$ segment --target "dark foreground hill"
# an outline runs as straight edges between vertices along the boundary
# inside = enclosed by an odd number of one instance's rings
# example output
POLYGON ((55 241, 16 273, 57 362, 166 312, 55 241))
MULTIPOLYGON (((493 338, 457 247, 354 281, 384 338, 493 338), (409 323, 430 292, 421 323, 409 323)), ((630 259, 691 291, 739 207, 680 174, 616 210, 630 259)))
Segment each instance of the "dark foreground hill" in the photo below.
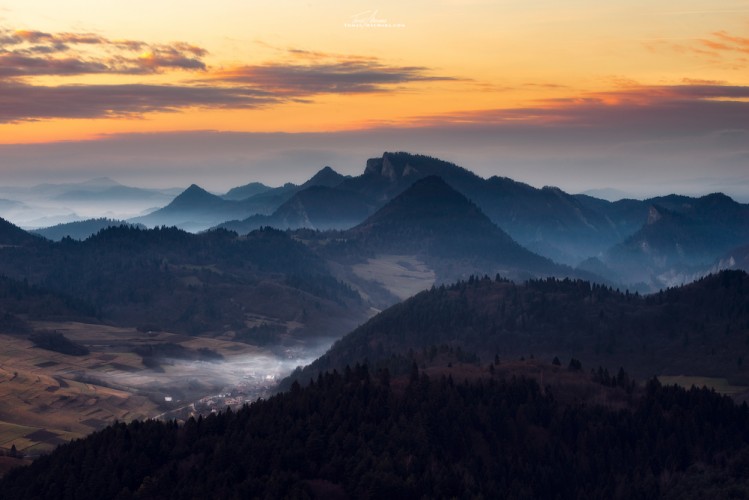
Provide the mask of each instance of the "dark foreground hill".
POLYGON ((645 297, 582 281, 547 279, 518 284, 503 280, 473 279, 450 286, 441 286, 421 293, 384 311, 337 342, 326 354, 293 377, 305 382, 320 372, 367 360, 372 361, 445 343, 491 359, 496 353, 502 358, 536 355, 547 359, 576 357, 588 365, 612 367, 627 366, 636 376, 647 377, 666 374, 725 377, 741 385, 749 382, 749 358, 744 359, 749 338, 749 275, 741 271, 725 271, 683 287, 670 289, 645 297))
POLYGON ((27 467, 13 470, 0 483, 0 497, 7 499, 53 499, 322 498, 545 498, 568 499, 591 498, 746 498, 749 493, 749 411, 708 390, 663 387, 654 380, 642 390, 609 378, 600 393, 607 399, 619 401, 616 407, 596 404, 590 401, 564 402, 529 378, 502 380, 487 376, 471 382, 455 382, 451 377, 434 380, 416 371, 407 382, 389 378, 384 371, 373 377, 364 366, 318 377, 317 382, 242 408, 184 423, 153 421, 116 424, 86 438, 63 446, 27 467))
POLYGON ((4 219, 0 218, 0 248, 8 246, 15 246, 37 243, 42 239, 34 236, 4 219))

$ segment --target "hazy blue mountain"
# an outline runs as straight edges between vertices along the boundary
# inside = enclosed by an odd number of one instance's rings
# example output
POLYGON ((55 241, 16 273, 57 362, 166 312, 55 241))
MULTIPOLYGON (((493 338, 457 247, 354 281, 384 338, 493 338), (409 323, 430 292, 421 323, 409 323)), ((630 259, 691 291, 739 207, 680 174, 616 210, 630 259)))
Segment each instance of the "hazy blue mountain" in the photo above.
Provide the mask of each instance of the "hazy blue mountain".
MULTIPOLYGON (((367 215, 410 187, 416 180, 433 175, 439 176, 449 185, 472 201, 498 226, 520 244, 534 252, 564 264, 575 265, 592 257, 602 258, 604 253, 636 233, 647 221, 649 207, 653 204, 682 213, 690 206, 692 198, 674 195, 642 201, 627 199, 612 202, 582 194, 572 195, 554 187, 536 188, 502 176, 484 179, 457 165, 424 155, 385 152, 381 157, 369 159, 362 174, 355 177, 342 176, 327 166, 302 185, 287 184, 281 187, 264 190, 240 201, 235 206, 210 204, 192 209, 189 215, 172 213, 168 219, 159 223, 175 224, 193 230, 230 221, 224 226, 243 232, 265 225, 280 227, 344 228, 362 220, 367 215), (313 185, 341 190, 328 192, 333 199, 314 199, 315 190, 294 197, 313 185), (363 201, 355 209, 342 192, 358 193, 363 201), (340 217, 335 221, 325 213, 340 217)), ((717 200, 712 208, 707 204, 696 205, 692 210, 705 210, 717 217, 725 206, 717 200)), ((166 215, 167 211, 151 214, 149 219, 135 221, 148 223, 166 215)))
POLYGON ((612 271, 611 277, 628 284, 642 284, 646 289, 655 289, 690 282, 712 268, 715 262, 731 250, 749 242, 749 205, 741 204, 722 194, 712 194, 698 198, 673 195, 646 200, 651 203, 647 223, 635 233, 603 254, 599 260, 612 271))
MULTIPOLYGON (((60 241, 62 238, 69 237, 76 240, 84 240, 102 230, 113 226, 132 225, 124 221, 105 218, 99 218, 61 224, 32 231, 33 234, 37 234, 53 241, 60 241)), ((141 228, 145 229, 144 225, 135 225, 141 228)))
MULTIPOLYGON (((214 195, 194 184, 178 196, 168 205, 147 215, 130 219, 130 222, 141 223, 151 227, 161 225, 173 225, 183 229, 195 232, 218 226, 227 221, 243 221, 250 218, 244 225, 236 225, 237 228, 245 232, 264 225, 273 225, 258 221, 264 221, 262 215, 271 215, 298 192, 314 186, 324 186, 331 187, 340 183, 345 177, 337 173, 329 167, 325 167, 300 186, 290 183, 277 188, 261 189, 255 194, 243 199, 232 199, 248 187, 236 188, 231 197, 214 195)), ((233 227, 230 223, 227 227, 233 227)))
POLYGON ((84 181, 68 183, 44 183, 26 189, 31 192, 45 194, 51 196, 59 195, 65 192, 73 190, 86 191, 97 191, 114 187, 123 186, 120 183, 108 177, 99 177, 84 181))
POLYGON ((276 219, 282 221, 280 225, 291 228, 306 227, 317 229, 341 229, 348 228, 360 222, 373 212, 375 204, 358 193, 321 185, 314 185, 296 193, 292 198, 281 206, 272 216, 276 219))
POLYGON ((502 177, 492 177, 487 180, 485 186, 471 196, 492 220, 514 237, 520 243, 541 254, 567 264, 575 264, 584 258, 601 252, 630 234, 644 221, 644 210, 621 219, 609 215, 602 205, 597 210, 582 200, 555 187, 545 187, 540 189, 502 177))
POLYGON ((274 189, 259 182, 252 182, 245 185, 233 188, 222 196, 224 199, 237 201, 245 199, 261 193, 274 189))
POLYGON ((30 187, 0 187, 0 197, 6 197, 18 201, 20 205, 0 207, 0 215, 23 227, 38 229, 60 224, 94 218, 105 217, 115 219, 126 219, 137 215, 154 206, 163 206, 171 201, 181 190, 153 188, 140 188, 123 185, 109 178, 103 177, 82 182, 51 184, 42 184, 30 187))
POLYGON ((347 229, 359 223, 372 213, 376 204, 359 193, 320 185, 316 185, 300 190, 284 203, 271 215, 253 215, 241 221, 230 221, 217 226, 243 234, 266 225, 280 229, 293 229, 304 228, 324 230, 331 229, 347 229))
POLYGON ((468 170, 451 163, 427 156, 404 153, 393 153, 385 152, 382 157, 367 160, 365 169, 362 175, 350 178, 341 183, 340 187, 361 193, 366 195, 382 204, 393 198, 412 185, 418 179, 434 175, 441 177, 447 183, 464 194, 482 183, 483 179, 468 170))
POLYGON ((243 200, 243 202, 250 210, 251 214, 271 215, 296 194, 301 191, 314 186, 335 187, 348 178, 336 172, 330 167, 326 166, 301 185, 297 185, 292 183, 287 183, 280 187, 271 189, 243 200))
POLYGON ((613 188, 595 188, 593 189, 589 189, 579 193, 580 195, 593 197, 613 202, 625 199, 632 199, 635 197, 632 193, 613 188))
POLYGON ((717 272, 724 269, 734 269, 749 272, 749 244, 732 249, 715 262, 711 272, 717 272))
POLYGON ((27 187, 0 188, 1 193, 15 193, 24 200, 28 198, 37 199, 69 201, 82 201, 98 199, 104 192, 123 200, 144 199, 158 199, 162 198, 171 199, 179 192, 172 188, 165 189, 132 187, 124 185, 108 177, 100 177, 81 182, 61 183, 48 183, 27 187))
MULTIPOLYGON (((241 202, 247 209, 250 214, 269 215, 273 213, 281 205, 299 191, 300 186, 292 183, 287 183, 282 186, 257 194, 241 201, 241 202)), ((242 220, 238 217, 234 217, 233 220, 242 220)))
POLYGON ((644 201, 633 199, 622 199, 612 202, 605 200, 582 194, 578 194, 573 197, 582 205, 588 209, 601 214, 615 230, 618 235, 623 235, 622 240, 636 232, 647 221, 649 205, 649 201, 644 201))
POLYGON ((519 277, 574 274, 573 270, 559 265, 524 248, 498 227, 473 203, 436 175, 418 180, 359 225, 343 233, 343 238, 348 239, 346 253, 356 253, 352 248, 357 248, 362 255, 383 254, 398 254, 415 255, 429 263, 442 280, 452 280, 471 272, 499 273, 519 277))
POLYGON ((382 157, 368 160, 365 171, 361 176, 345 180, 341 187, 363 193, 383 203, 403 191, 416 180, 431 175, 438 175, 448 184, 476 203, 490 219, 521 244, 545 256, 567 264, 574 264, 590 256, 600 253, 638 229, 645 221, 647 209, 641 202, 613 204, 602 200, 595 206, 581 197, 568 194, 557 188, 549 187, 540 189, 503 177, 484 179, 457 165, 431 157, 406 153, 384 153, 382 157))
POLYGON ((0 199, 0 211, 4 211, 9 210, 22 208, 25 205, 22 203, 14 200, 4 199, 0 199))
POLYGON ((300 190, 315 186, 320 186, 333 188, 338 186, 346 180, 352 178, 349 176, 345 176, 337 172, 329 166, 326 166, 319 171, 308 180, 300 186, 300 190))
POLYGON ((143 224, 150 227, 164 225, 173 226, 192 231, 199 231, 215 225, 223 221, 242 216, 249 216, 249 209, 240 201, 226 200, 219 196, 210 193, 197 185, 193 184, 166 206, 147 215, 130 219, 129 222, 143 224))
POLYGON ((147 189, 118 185, 113 186, 105 186, 100 189, 73 189, 65 191, 53 197, 53 200, 64 202, 123 202, 134 201, 156 203, 164 203, 172 200, 173 196, 158 190, 147 189))
POLYGON ((193 183, 167 206, 170 210, 177 211, 183 210, 188 211, 198 208, 212 209, 218 207, 234 206, 234 203, 228 203, 220 197, 210 193, 193 183))

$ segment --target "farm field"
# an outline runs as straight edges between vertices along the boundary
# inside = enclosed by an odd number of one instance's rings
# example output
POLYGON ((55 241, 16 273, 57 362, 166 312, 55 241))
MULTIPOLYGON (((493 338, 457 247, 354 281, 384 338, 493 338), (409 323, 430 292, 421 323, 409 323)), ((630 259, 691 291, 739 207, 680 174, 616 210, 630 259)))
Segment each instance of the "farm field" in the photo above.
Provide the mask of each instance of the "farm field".
POLYGON ((380 255, 373 259, 368 259, 366 263, 357 264, 352 267, 355 275, 365 280, 378 282, 386 289, 401 300, 403 300, 431 287, 435 282, 436 277, 435 273, 416 257, 407 255, 380 255))
POLYGON ((279 370, 273 355, 249 345, 225 340, 192 337, 164 332, 141 332, 134 329, 73 322, 33 322, 36 331, 54 331, 89 349, 90 353, 82 356, 72 356, 40 348, 24 337, 0 333, 0 343, 3 347, 0 357, 0 452, 8 452, 14 444, 18 451, 31 458, 52 450, 56 445, 88 434, 116 420, 125 421, 155 417, 186 403, 237 385, 248 377, 265 378, 265 370, 279 370), (189 352, 208 350, 216 356, 216 362, 164 358, 157 367, 145 368, 141 355, 134 353, 135 348, 160 344, 177 345, 189 352))

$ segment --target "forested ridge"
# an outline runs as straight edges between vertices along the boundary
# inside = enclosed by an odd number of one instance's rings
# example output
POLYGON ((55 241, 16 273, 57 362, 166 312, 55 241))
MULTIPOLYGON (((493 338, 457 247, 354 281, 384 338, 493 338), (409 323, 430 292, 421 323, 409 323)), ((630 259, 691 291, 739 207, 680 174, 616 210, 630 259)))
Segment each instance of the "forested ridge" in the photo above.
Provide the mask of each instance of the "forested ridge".
POLYGON ((749 382, 749 359, 743 359, 749 343, 749 275, 741 271, 724 271, 687 285, 644 296, 580 280, 540 279, 518 284, 496 277, 473 278, 447 286, 434 287, 386 310, 341 339, 323 356, 293 377, 303 382, 320 372, 367 360, 373 362, 391 355, 442 344, 460 347, 488 359, 498 353, 502 358, 534 355, 550 359, 555 356, 565 359, 578 358, 587 366, 602 365, 614 370, 623 365, 639 378, 665 374, 690 374, 727 378, 739 384, 749 382))
POLYGON ((245 326, 247 310, 254 309, 286 320, 307 317, 312 321, 327 322, 328 316, 359 317, 362 307, 359 295, 330 274, 324 260, 284 232, 266 227, 241 237, 232 231, 216 230, 195 235, 175 228, 162 227, 148 230, 131 226, 107 227, 83 242, 65 238, 57 243, 33 237, 33 244, 0 248, 0 273, 91 305, 91 316, 96 315, 99 319, 129 326, 155 325, 159 328, 190 334, 223 331, 226 325, 241 333, 245 326))
POLYGON ((0 275, 0 330, 6 333, 27 333, 32 329, 24 318, 32 317, 36 319, 77 319, 90 318, 95 315, 95 307, 81 300, 37 286, 31 285, 26 281, 19 281, 0 275))
MULTIPOLYGON (((234 410, 183 423, 152 421, 115 424, 98 433, 63 446, 25 468, 13 470, 0 483, 0 497, 5 499, 64 498, 487 498, 749 498, 749 409, 706 389, 685 390, 653 381, 629 394, 629 406, 618 409, 582 402, 560 402, 552 391, 527 378, 487 378, 458 383, 451 377, 431 378, 415 370, 407 381, 391 380, 385 371, 371 374, 365 365, 323 375, 303 389, 296 383, 289 392, 234 410)), ((630 387, 605 387, 610 392, 632 391, 630 387)))

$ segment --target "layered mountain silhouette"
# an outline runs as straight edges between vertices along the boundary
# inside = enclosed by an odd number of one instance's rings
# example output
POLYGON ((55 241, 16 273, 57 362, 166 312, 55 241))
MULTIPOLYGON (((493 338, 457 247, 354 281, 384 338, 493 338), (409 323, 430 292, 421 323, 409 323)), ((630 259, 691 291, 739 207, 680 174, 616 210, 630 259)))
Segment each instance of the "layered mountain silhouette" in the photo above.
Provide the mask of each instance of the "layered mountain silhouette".
POLYGON ((346 229, 355 225, 372 213, 375 206, 374 202, 359 194, 351 191, 320 185, 313 185, 297 192, 270 215, 255 215, 240 221, 230 221, 222 224, 217 227, 235 231, 242 234, 261 227, 266 226, 282 229, 293 229, 304 228, 325 230, 330 229, 346 229))
MULTIPOLYGON (((238 229, 248 228, 244 232, 269 224, 255 223, 255 217, 244 224, 235 223, 257 215, 270 215, 297 193, 314 186, 333 187, 339 184, 346 178, 329 167, 324 167, 301 186, 289 183, 277 188, 269 188, 259 183, 253 183, 230 190, 223 197, 212 194, 194 184, 181 193, 168 205, 147 215, 131 219, 130 222, 143 224, 150 227, 165 225, 177 227, 194 232, 204 230, 231 220, 238 229), (242 198, 246 193, 247 197, 242 198)), ((278 227, 284 225, 279 222, 278 227)))
POLYGON ((0 202, 0 215, 23 227, 32 228, 41 228, 57 224, 83 220, 87 218, 105 216, 111 218, 124 219, 168 203, 181 191, 170 188, 142 188, 123 185, 109 178, 103 177, 82 182, 53 184, 43 184, 30 187, 20 187, 0 186, 0 198, 6 199, 7 203, 0 202))
MULTIPOLYGON (((308 180, 300 185, 291 183, 287 183, 280 187, 271 189, 245 199, 241 201, 251 215, 271 215, 282 205, 293 197, 297 193, 314 186, 319 186, 333 188, 339 185, 347 177, 335 172, 331 167, 326 166, 315 174, 308 180)), ((238 216, 231 220, 241 220, 245 218, 238 216)))
POLYGON ((129 202, 134 201, 143 202, 160 203, 171 200, 172 196, 160 191, 126 186, 115 183, 112 185, 97 185, 99 184, 81 186, 76 189, 67 190, 53 197, 52 199, 61 202, 129 202))
MULTIPOLYGON (((264 226, 282 228, 345 229, 363 222, 365 218, 410 187, 415 182, 428 176, 439 176, 447 184, 470 200, 495 224, 521 245, 538 254, 563 264, 577 266, 586 271, 606 273, 609 279, 622 279, 645 290, 676 283, 672 278, 653 278, 663 273, 677 275, 692 271, 653 268, 647 261, 639 263, 648 272, 632 275, 624 267, 609 266, 622 252, 632 254, 623 260, 648 259, 632 251, 638 244, 649 243, 647 232, 673 235, 672 246, 684 252, 685 258, 679 260, 679 265, 702 266, 717 259, 729 249, 749 241, 746 207, 721 194, 700 198, 672 195, 642 201, 625 199, 613 202, 584 195, 573 195, 554 187, 537 188, 503 177, 482 178, 455 164, 424 155, 385 152, 381 157, 369 159, 362 174, 355 177, 343 176, 327 166, 302 185, 287 184, 278 188, 267 188, 257 183, 238 188, 221 198, 204 192, 198 197, 194 186, 184 193, 191 203, 181 203, 183 195, 163 209, 132 221, 152 225, 173 224, 189 230, 199 230, 211 226, 223 227, 242 233, 264 226), (647 216, 653 207, 657 210, 682 215, 691 221, 692 229, 659 228, 664 222, 651 229, 647 216), (706 235, 711 242, 699 249, 687 239, 700 240, 706 235), (254 193, 247 198, 238 200, 242 193, 254 193)), ((659 252, 656 261, 672 260, 670 251, 659 252)))
POLYGON ((597 199, 597 206, 586 202, 586 198, 570 195, 556 188, 539 189, 502 177, 493 177, 486 180, 455 164, 427 156, 404 153, 384 153, 382 157, 368 160, 365 171, 361 176, 344 181, 340 187, 360 192, 384 203, 419 179, 431 175, 441 176, 445 182, 477 204, 489 218, 521 244, 543 255, 564 263, 573 264, 608 248, 639 228, 645 220, 647 209, 633 210, 622 210, 619 205, 597 199))
MULTIPOLYGON (((81 347, 54 330, 34 336, 47 322, 91 322, 90 336, 98 342, 96 323, 138 328, 136 354, 173 352, 182 344, 153 344, 164 333, 207 337, 227 344, 223 352, 244 348, 230 342, 247 342, 285 356, 324 337, 340 338, 325 355, 284 382, 289 391, 242 408, 191 419, 189 401, 173 401, 183 420, 118 423, 84 440, 77 440, 0 480, 0 497, 169 498, 173 497, 432 498, 506 496, 515 498, 670 497, 722 498, 747 491, 747 411, 712 391, 661 386, 654 376, 689 375, 749 388, 746 353, 749 318, 749 274, 732 269, 704 277, 706 270, 749 267, 749 208, 719 193, 699 198, 676 196, 611 202, 550 187, 538 189, 500 176, 484 179, 452 163, 421 155, 387 153, 369 161, 361 176, 346 178, 327 166, 303 184, 272 188, 253 182, 218 197, 193 184, 163 208, 139 220, 154 230, 100 218, 42 231, 51 242, 0 219, 0 330, 60 356, 82 354, 81 347), (627 372, 651 382, 638 385, 627 372), (632 290, 664 290, 642 296, 632 290), (694 278, 692 284, 664 288, 694 278)), ((37 418, 56 418, 55 405, 66 403, 57 386, 39 382, 62 368, 34 360, 33 368, 12 385, 26 396, 28 377, 55 402, 41 409, 37 418)), ((119 188, 104 178, 91 184, 100 192, 119 188)), ((96 367, 116 371, 118 353, 96 367)), ((179 363, 221 357, 185 357, 179 363)), ((41 428, 16 440, 46 434, 41 428)), ((197 346, 206 339, 186 339, 197 346)))
MULTIPOLYGON (((519 263, 497 260, 500 253, 521 258, 518 248, 491 253, 489 239, 498 237, 497 230, 532 252, 562 264, 577 266, 580 276, 592 277, 591 273, 642 291, 653 290, 686 282, 705 274, 730 250, 749 243, 749 207, 720 194, 700 198, 672 195, 644 200, 623 200, 612 202, 585 195, 572 195, 554 187, 537 188, 503 177, 482 178, 455 164, 424 155, 385 152, 381 157, 368 160, 363 173, 355 177, 344 176, 326 166, 301 185, 287 184, 273 189, 256 182, 235 188, 222 197, 214 195, 193 184, 164 208, 129 221, 152 227, 166 225, 194 231, 215 227, 229 229, 242 234, 267 226, 283 229, 347 230, 358 225, 423 178, 438 176, 450 187, 472 202, 496 228, 484 231, 475 222, 450 224, 447 212, 455 207, 444 205, 443 227, 438 231, 415 219, 422 209, 421 203, 437 205, 440 199, 413 200, 397 217, 413 226, 407 229, 382 226, 379 230, 393 233, 377 241, 360 230, 346 235, 350 241, 362 241, 356 252, 361 255, 386 252, 425 253, 435 257, 453 247, 452 259, 461 253, 456 248, 462 244, 473 252, 468 260, 482 260, 490 266, 464 261, 446 276, 456 278, 494 266, 508 273, 519 263), (462 232, 463 236, 448 238, 439 232, 462 232)), ((540 268, 559 276, 545 264, 528 264, 534 277, 540 268)), ((118 187, 102 179, 100 187, 110 189, 118 187)))
POLYGON ((490 221, 479 208, 437 176, 429 176, 416 182, 359 225, 349 231, 348 235, 360 239, 373 248, 391 251, 424 251, 430 253, 458 255, 467 245, 482 254, 493 254, 504 247, 508 247, 513 255, 528 254, 505 233, 490 221), (478 246, 471 244, 477 239, 487 242, 478 246))
POLYGON ((239 201, 274 189, 259 182, 252 182, 245 185, 236 187, 231 189, 221 197, 225 199, 239 201))
POLYGON ((166 206, 147 215, 131 219, 130 222, 143 224, 147 226, 158 226, 163 225, 179 227, 188 230, 198 231, 214 225, 218 222, 230 218, 238 212, 242 213, 246 212, 240 201, 226 200, 216 195, 210 193, 193 183, 166 206))
POLYGON ((715 263, 713 267, 713 272, 717 272, 724 269, 730 269, 741 270, 749 272, 749 245, 743 245, 733 249, 722 256, 715 263))
POLYGON ((300 186, 300 189, 305 189, 313 186, 336 187, 350 178, 337 172, 329 166, 326 166, 319 171, 311 178, 300 186))
POLYGON ((498 273, 519 277, 560 274, 574 274, 573 270, 559 265, 524 248, 498 227, 473 203, 438 176, 430 176, 418 180, 359 225, 343 233, 348 245, 358 247, 363 255, 380 254, 412 254, 426 261, 437 271, 441 280, 449 281, 470 273, 470 269, 491 274, 498 273))

